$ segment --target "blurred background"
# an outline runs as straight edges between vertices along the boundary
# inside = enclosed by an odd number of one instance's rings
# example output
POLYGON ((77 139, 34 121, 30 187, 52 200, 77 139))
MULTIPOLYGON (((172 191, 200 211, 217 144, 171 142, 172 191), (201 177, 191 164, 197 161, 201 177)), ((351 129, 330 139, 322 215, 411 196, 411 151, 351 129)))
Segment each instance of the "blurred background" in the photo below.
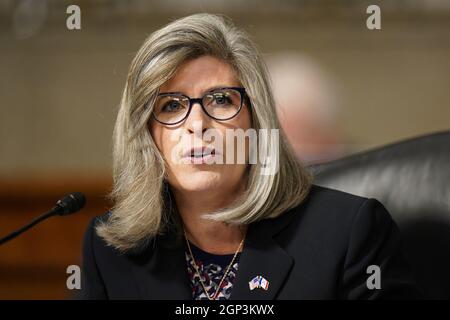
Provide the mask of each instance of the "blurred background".
POLYGON ((267 0, 263 1, 223 0, 198 1, 192 0, 123 1, 115 0, 52 1, 48 0, 0 0, 0 237, 28 222, 35 216, 50 209, 59 198, 70 191, 83 191, 89 199, 85 210, 73 216, 49 219, 18 238, 0 247, 0 299, 67 299, 73 293, 66 288, 66 267, 80 263, 82 237, 88 222, 93 216, 104 213, 110 204, 104 199, 111 186, 111 135, 129 64, 145 38, 154 31, 173 20, 193 13, 204 12, 224 14, 249 33, 261 48, 271 72, 280 120, 298 157, 308 164, 323 162, 416 136, 450 129, 450 2, 445 0, 411 0, 395 1, 267 0), (368 5, 377 4, 381 9, 381 30, 369 30, 366 25, 368 5), (68 30, 66 8, 74 3, 81 8, 81 30, 68 30))

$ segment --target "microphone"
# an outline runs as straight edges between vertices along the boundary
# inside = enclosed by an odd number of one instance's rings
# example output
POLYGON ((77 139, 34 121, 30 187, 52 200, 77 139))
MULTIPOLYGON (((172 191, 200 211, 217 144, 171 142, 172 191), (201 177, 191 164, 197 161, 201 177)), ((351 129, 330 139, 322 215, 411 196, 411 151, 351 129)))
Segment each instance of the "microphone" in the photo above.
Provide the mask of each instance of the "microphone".
POLYGON ((85 205, 86 201, 84 194, 79 192, 74 192, 69 194, 68 194, 61 199, 57 201, 55 206, 48 212, 36 218, 26 225, 3 238, 0 238, 0 245, 1 245, 11 240, 32 227, 38 223, 52 216, 56 215, 65 216, 70 214, 75 213, 82 209, 85 205))
POLYGON ((75 213, 80 210, 85 206, 86 200, 84 194, 79 192, 72 192, 74 193, 67 194, 64 198, 57 201, 56 205, 52 210, 56 210, 55 214, 58 214, 62 216, 64 215, 68 215, 74 213, 75 213))

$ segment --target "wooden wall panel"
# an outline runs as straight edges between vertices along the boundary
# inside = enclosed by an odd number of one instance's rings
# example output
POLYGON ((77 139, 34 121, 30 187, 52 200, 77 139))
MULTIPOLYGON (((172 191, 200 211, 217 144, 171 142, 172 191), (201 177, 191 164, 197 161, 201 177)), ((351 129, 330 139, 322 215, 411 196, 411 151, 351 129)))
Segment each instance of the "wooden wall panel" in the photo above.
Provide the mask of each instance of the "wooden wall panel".
POLYGON ((18 237, 0 247, 0 299, 68 299, 74 293, 66 288, 67 266, 74 264, 81 265, 81 257, 82 239, 87 226, 92 217, 108 211, 109 204, 105 197, 112 183, 106 174, 91 174, 87 175, 73 175, 69 177, 59 178, 54 175, 42 175, 30 177, 4 177, 0 179, 0 238, 17 229, 30 221, 35 217, 51 209, 57 200, 69 192, 78 191, 85 193, 87 200, 85 208, 80 212, 67 216, 54 216, 42 222, 18 237))

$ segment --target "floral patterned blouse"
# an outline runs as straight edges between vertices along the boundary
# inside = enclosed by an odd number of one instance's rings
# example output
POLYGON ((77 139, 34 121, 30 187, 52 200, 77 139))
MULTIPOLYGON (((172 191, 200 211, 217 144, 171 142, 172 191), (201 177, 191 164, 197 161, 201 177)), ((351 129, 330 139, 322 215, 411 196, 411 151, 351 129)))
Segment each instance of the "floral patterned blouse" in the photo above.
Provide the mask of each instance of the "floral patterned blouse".
MULTIPOLYGON (((228 266, 233 258, 234 254, 220 255, 212 254, 204 251, 189 242, 191 249, 201 276, 210 297, 214 295, 221 280, 228 266)), ((192 290, 192 295, 194 300, 208 300, 198 276, 188 249, 186 244, 185 257, 186 255, 187 272, 189 277, 192 290)), ((238 253, 234 262, 222 284, 216 299, 221 300, 229 299, 234 281, 237 273, 239 260, 241 253, 238 253)))

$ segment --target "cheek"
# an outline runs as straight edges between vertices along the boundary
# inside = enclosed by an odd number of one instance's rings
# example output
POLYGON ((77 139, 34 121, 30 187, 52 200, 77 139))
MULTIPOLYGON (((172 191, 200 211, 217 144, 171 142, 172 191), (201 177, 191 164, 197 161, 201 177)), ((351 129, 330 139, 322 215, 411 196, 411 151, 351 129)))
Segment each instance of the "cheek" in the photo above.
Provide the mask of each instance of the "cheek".
POLYGON ((158 149, 165 159, 169 161, 170 159, 170 152, 172 148, 172 144, 175 144, 170 140, 171 135, 171 131, 166 129, 166 128, 157 124, 152 123, 149 127, 150 133, 158 149))
POLYGON ((245 130, 252 127, 252 121, 251 114, 249 108, 250 107, 245 106, 241 111, 241 112, 237 118, 238 123, 238 127, 239 127, 245 130))
MULTIPOLYGON (((242 129, 245 131, 253 127, 252 124, 251 114, 247 107, 245 107, 241 112, 237 118, 235 123, 233 123, 233 127, 236 129, 242 129)), ((244 157, 247 161, 248 160, 249 152, 249 144, 250 146, 248 135, 247 137, 246 135, 244 140, 238 139, 239 140, 229 141, 229 142, 234 144, 235 154, 239 153, 240 152, 244 152, 244 157), (242 142, 244 142, 244 145, 242 145, 242 142)), ((228 147, 230 147, 229 144, 228 147)))
POLYGON ((178 149, 177 141, 174 141, 172 137, 174 136, 175 132, 166 128, 162 126, 156 125, 151 132, 156 145, 163 158, 164 158, 166 163, 167 177, 168 180, 171 185, 179 185, 179 180, 183 180, 183 174, 182 170, 180 171, 179 167, 176 163, 176 161, 174 158, 173 152, 178 149))
POLYGON ((152 138, 158 149, 159 150, 161 151, 162 145, 162 131, 160 127, 155 124, 153 120, 149 123, 148 127, 150 134, 152 138))

